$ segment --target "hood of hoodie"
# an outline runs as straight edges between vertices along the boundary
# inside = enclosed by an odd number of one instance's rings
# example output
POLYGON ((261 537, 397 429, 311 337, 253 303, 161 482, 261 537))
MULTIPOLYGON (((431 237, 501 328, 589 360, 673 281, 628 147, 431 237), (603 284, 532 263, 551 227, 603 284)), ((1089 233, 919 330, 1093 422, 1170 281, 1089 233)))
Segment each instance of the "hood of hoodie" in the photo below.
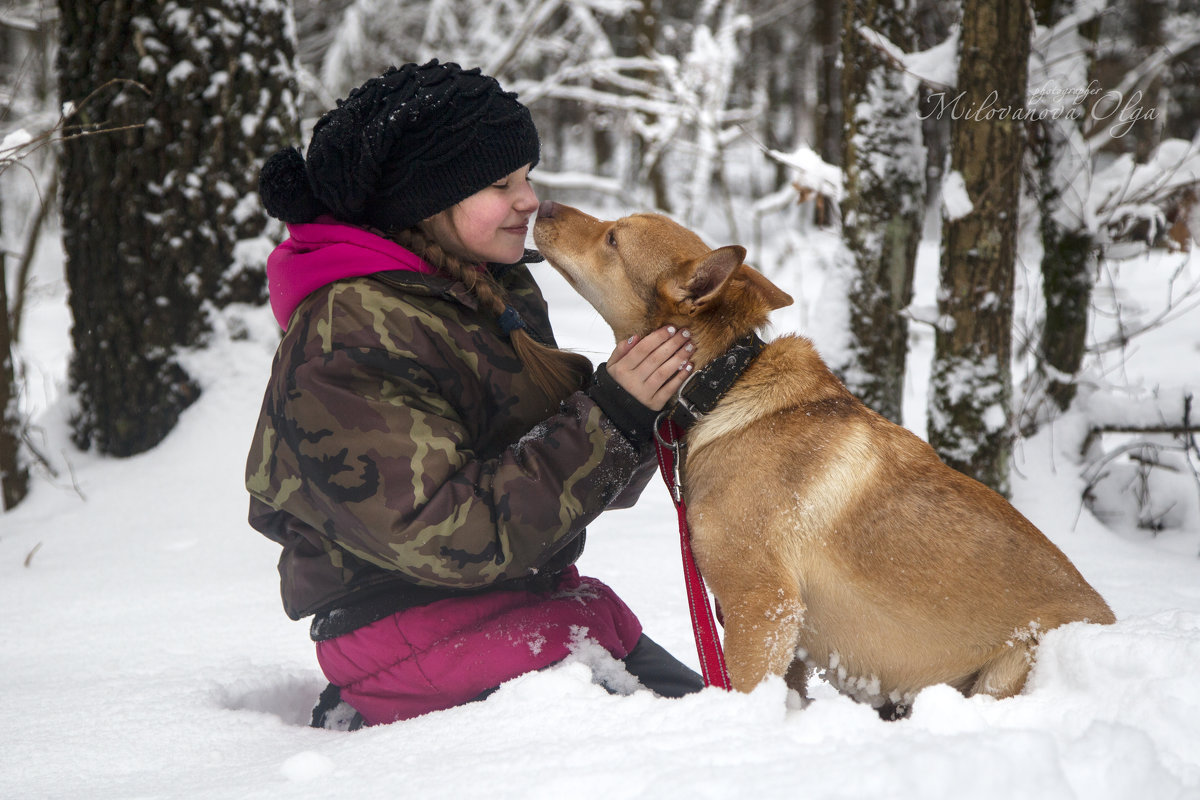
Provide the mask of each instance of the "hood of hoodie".
POLYGON ((409 250, 394 242, 364 229, 338 222, 331 217, 320 217, 314 222, 288 225, 289 238, 276 247, 267 260, 267 273, 270 303, 277 322, 285 331, 293 311, 309 294, 335 281, 387 271, 404 271, 432 274, 437 272, 436 268, 409 250))

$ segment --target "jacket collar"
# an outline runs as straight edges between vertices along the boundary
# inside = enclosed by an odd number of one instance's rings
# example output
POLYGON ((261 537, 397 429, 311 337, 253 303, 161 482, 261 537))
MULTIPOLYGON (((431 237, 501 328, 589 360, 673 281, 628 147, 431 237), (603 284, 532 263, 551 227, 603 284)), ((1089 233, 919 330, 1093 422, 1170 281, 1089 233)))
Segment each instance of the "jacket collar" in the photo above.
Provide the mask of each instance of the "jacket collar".
POLYGON ((289 238, 276 247, 267 260, 267 272, 270 301, 277 322, 285 329, 294 310, 309 294, 335 281, 387 271, 402 271, 428 275, 436 274, 436 268, 399 244, 362 228, 341 223, 326 215, 310 223, 288 225, 289 238))
MULTIPOLYGON (((459 303, 473 310, 479 309, 479 300, 462 282, 451 278, 440 271, 433 274, 403 270, 392 270, 373 274, 372 278, 410 294, 442 297, 459 303)), ((488 264, 487 268, 501 285, 505 285, 510 281, 509 277, 516 268, 546 260, 538 251, 526 249, 522 260, 511 264, 488 264)))

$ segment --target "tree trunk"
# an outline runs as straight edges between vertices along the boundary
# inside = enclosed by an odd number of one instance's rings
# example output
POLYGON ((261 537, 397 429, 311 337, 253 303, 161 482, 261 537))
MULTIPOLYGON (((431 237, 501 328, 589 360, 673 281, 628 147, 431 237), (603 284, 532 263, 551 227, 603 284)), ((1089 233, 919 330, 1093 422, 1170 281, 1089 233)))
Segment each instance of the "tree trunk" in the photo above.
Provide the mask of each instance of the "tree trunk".
MULTIPOLYGON (((12 190, 14 174, 17 181, 31 180, 38 205, 28 217, 29 223, 19 222, 12 236, 24 243, 13 262, 6 260, 9 253, 0 248, 0 512, 13 508, 28 495, 30 475, 28 461, 30 450, 26 441, 27 419, 18 408, 19 395, 16 345, 19 337, 29 271, 42 223, 53 204, 56 190, 53 178, 48 182, 38 179, 54 173, 43 165, 46 151, 36 153, 26 150, 13 161, 0 162, 0 178, 4 183, 4 191, 12 190), (8 293, 10 267, 15 273, 12 278, 13 296, 8 293)), ((53 22, 50 14, 30 3, 8 3, 0 17, 0 96, 5 100, 0 106, 0 126, 14 125, 20 127, 28 114, 30 121, 56 107, 53 87, 52 50, 53 22)), ((8 208, 9 214, 23 205, 19 196, 8 208)), ((0 194, 0 206, 14 197, 0 194)), ((0 207, 0 229, 4 215, 0 207)), ((28 216, 23 208, 18 216, 28 216)))
MULTIPOLYGON (((922 123, 923 141, 926 151, 925 183, 927 190, 926 214, 938 212, 937 203, 941 195, 932 188, 940 186, 949 162, 950 138, 950 120, 948 115, 936 113, 938 95, 946 90, 939 87, 923 86, 919 89, 922 123)), ((916 50, 926 50, 946 40, 951 34, 959 18, 957 0, 916 0, 917 11, 914 23, 917 39, 916 50)))
POLYGON ((79 404, 72 428, 76 445, 123 457, 153 448, 174 427, 180 413, 198 397, 200 386, 179 361, 180 350, 202 344, 209 329, 206 303, 262 302, 265 266, 237 243, 261 236, 268 223, 255 194, 258 167, 267 154, 298 139, 294 84, 295 68, 285 0, 249 4, 235 0, 80 2, 60 0, 59 88, 62 100, 79 103, 78 117, 86 126, 127 127, 123 131, 83 136, 66 141, 62 149, 62 211, 73 347, 69 378, 79 404))
POLYGON ((1090 312, 1092 290, 1097 269, 1097 242, 1083 220, 1074 215, 1062 213, 1062 193, 1073 189, 1061 183, 1061 177, 1089 168, 1088 164, 1080 162, 1078 148, 1084 147, 1082 140, 1068 129, 1075 121, 1046 119, 1038 124, 1040 134, 1033 142, 1042 246, 1041 276, 1045 313, 1038 345, 1029 413, 1022 426, 1029 431, 1038 424, 1046 399, 1058 410, 1067 410, 1076 393, 1076 377, 1083 363, 1090 312))
POLYGON ((816 96, 816 111, 817 150, 824 161, 833 164, 841 155, 841 143, 843 122, 842 103, 842 75, 840 43, 844 16, 848 11, 840 0, 819 0, 814 5, 814 31, 815 43, 820 51, 820 65, 816 96))
MULTIPOLYGON (((1023 426, 1027 431, 1037 424, 1045 398, 1061 411, 1067 409, 1076 393, 1076 376, 1083 362, 1092 291, 1097 265, 1097 242, 1079 213, 1064 213, 1064 193, 1074 191, 1073 179, 1091 169, 1078 120, 1050 115, 1031 126, 1036 135, 1031 138, 1043 250, 1041 273, 1045 312, 1038 349, 1029 415, 1023 426)), ((1083 74, 1090 74, 1091 52, 1099 29, 1098 17, 1083 24, 1077 32, 1079 43, 1070 53, 1073 58, 1086 60, 1083 74)), ((1034 5, 1040 25, 1053 26, 1072 10, 1072 4, 1061 0, 1041 0, 1034 5)))
MULTIPOLYGON (((661 0, 643 0, 635 9, 635 39, 638 55, 648 58, 653 58, 657 51, 659 26, 662 13, 661 0)), ((640 135, 636 135, 636 158, 643 160, 649 158, 649 163, 642 163, 642 167, 645 171, 644 178, 652 188, 654 207, 666 213, 671 213, 671 202, 665 173, 661 158, 661 153, 648 153, 649 148, 648 143, 640 135)), ((652 127, 656 121, 653 115, 647 115, 646 125, 652 127)))
POLYGON ((0 511, 6 511, 14 507, 26 496, 28 490, 29 470, 22 457, 21 438, 21 419, 17 407, 18 397, 15 384, 15 367, 12 347, 13 339, 9 322, 6 265, 6 253, 0 248, 0 511))
MULTIPOLYGON (((816 106, 815 110, 816 148, 823 160, 831 164, 838 163, 842 157, 842 136, 843 118, 841 86, 842 76, 840 41, 844 9, 841 0, 820 0, 814 4, 814 30, 815 42, 820 52, 817 77, 816 106)), ((822 202, 814 204, 814 224, 824 228, 833 225, 832 204, 822 202)))
POLYGON ((1045 377, 1044 394, 1061 410, 1067 410, 1076 393, 1076 376, 1082 364, 1085 351, 1091 296, 1096 266, 1096 241, 1086 230, 1065 230, 1051 219, 1044 218, 1042 229, 1044 252, 1042 263, 1042 288, 1046 309, 1041 339, 1040 368, 1045 377))
POLYGON ((962 94, 952 123, 951 176, 960 175, 973 208, 958 218, 945 220, 940 272, 939 319, 930 389, 929 440, 948 464, 1003 493, 1007 493, 1011 440, 1011 366, 1014 269, 1024 128, 1012 115, 1024 108, 1031 29, 1027 6, 1003 0, 964 0, 958 89, 962 94))
MULTIPOLYGON (((1138 163, 1146 162, 1162 142, 1165 116, 1162 112, 1166 110, 1169 100, 1171 70, 1167 69, 1154 77, 1144 88, 1141 106, 1157 109, 1161 112, 1153 119, 1134 126, 1135 158, 1138 163)), ((1134 12, 1138 23, 1133 31, 1139 57, 1143 57, 1167 47, 1169 9, 1167 0, 1133 0, 1134 12)))
POLYGON ((907 3, 880 3, 875 0, 848 0, 844 11, 842 93, 845 115, 842 140, 842 163, 845 174, 845 196, 843 200, 843 237, 855 263, 850 293, 850 343, 847 363, 839 369, 847 385, 865 404, 892 420, 901 423, 908 326, 902 311, 911 303, 917 248, 921 237, 925 202, 925 157, 916 86, 890 64, 856 30, 861 24, 877 31, 908 51, 916 41, 909 24, 912 12, 907 3))

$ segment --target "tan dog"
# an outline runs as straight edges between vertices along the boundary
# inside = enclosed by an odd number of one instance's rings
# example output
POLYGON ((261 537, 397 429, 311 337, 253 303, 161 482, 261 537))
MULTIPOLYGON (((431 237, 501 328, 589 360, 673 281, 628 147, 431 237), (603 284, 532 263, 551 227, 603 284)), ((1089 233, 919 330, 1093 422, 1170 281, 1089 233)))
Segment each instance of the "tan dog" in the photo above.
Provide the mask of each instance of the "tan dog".
MULTIPOLYGON (((1022 690, 1040 634, 1071 621, 1114 622, 1113 613, 1062 552, 1000 495, 942 463, 928 443, 865 407, 834 377, 807 339, 785 335, 768 344, 711 411, 687 432, 683 486, 697 562, 723 610, 725 653, 734 688, 748 692, 769 674, 786 675, 787 683, 803 695, 809 667, 821 669, 839 689, 880 709, 882 715, 902 713, 920 688, 947 682, 964 693, 1007 697, 1022 690)), ((743 262, 745 249, 733 245, 712 251, 694 234, 661 215, 636 214, 609 223, 566 206, 544 202, 534 229, 535 242, 549 261, 598 311, 620 339, 671 324, 693 331, 697 370, 724 353, 735 340, 766 325, 769 311, 789 305, 793 299, 743 262)))

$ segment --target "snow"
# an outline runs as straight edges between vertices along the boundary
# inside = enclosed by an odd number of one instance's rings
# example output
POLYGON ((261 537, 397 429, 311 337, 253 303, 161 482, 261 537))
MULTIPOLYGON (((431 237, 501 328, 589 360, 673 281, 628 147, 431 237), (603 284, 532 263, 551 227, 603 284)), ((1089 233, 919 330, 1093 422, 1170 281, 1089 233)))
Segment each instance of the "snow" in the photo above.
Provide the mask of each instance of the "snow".
POLYGON ((772 159, 792 169, 795 175, 796 185, 828 196, 836 200, 843 199, 843 177, 841 168, 827 163, 814 151, 806 145, 799 145, 793 152, 785 153, 774 150, 767 150, 767 155, 772 159))
POLYGON ((5 159, 15 158, 16 151, 33 141, 33 136, 21 127, 6 134, 0 142, 0 159, 5 159))
POLYGON ((188 80, 191 76, 197 72, 196 67, 189 61, 183 60, 175 64, 167 74, 167 86, 174 87, 188 80))
POLYGON ((964 218, 972 212, 974 207, 965 184, 965 179, 961 172, 955 170, 947 173, 942 183, 941 190, 941 198, 943 217, 948 221, 953 221, 964 218))
MULTIPOLYGON (((1199 798, 1200 778, 1200 522, 1158 533, 1105 527, 1080 504, 1083 481, 1072 453, 1083 422, 1068 417, 1019 445, 1014 458, 1014 503, 1058 544, 1111 604, 1120 620, 1114 626, 1070 625, 1047 635, 1025 694, 1008 700, 967 699, 940 685, 919 694, 910 719, 889 723, 818 681, 805 708, 775 679, 746 695, 711 689, 679 701, 656 698, 644 691, 612 695, 593 683, 593 672, 611 679, 616 664, 582 642, 577 657, 557 668, 513 680, 485 701, 384 727, 343 734, 306 728, 309 708, 324 685, 305 626, 287 621, 278 602, 276 546, 247 527, 242 469, 277 335, 268 309, 236 307, 225 314, 209 348, 189 354, 185 362, 206 388, 167 440, 152 452, 122 461, 75 451, 69 443, 64 382, 68 328, 59 249, 43 248, 23 339, 38 448, 57 472, 38 468, 32 497, 0 520, 0 558, 4 755, 0 763, 0 796, 15 798, 322 798, 333 797, 648 798, 753 796, 757 798, 1199 798)), ((673 512, 664 486, 654 482, 634 509, 606 514, 592 526, 581 569, 610 583, 639 614, 649 635, 695 667, 673 512)), ((1200 313, 1178 315, 1121 360, 1121 373, 1140 385, 1195 389, 1200 313)), ((561 341, 600 361, 611 349, 611 332, 548 267, 535 267, 548 295, 561 341)), ((1151 255, 1109 273, 1128 316, 1153 315, 1162 302, 1163 276, 1179 271, 1179 257, 1151 255)), ((773 325, 779 334, 830 313, 829 294, 800 289, 822 277, 794 275, 778 282, 804 304, 777 312, 773 325)), ((932 332, 915 325, 913 361, 927 363, 932 332)), ((910 379, 906 407, 922 407, 925 381, 910 379)), ((937 247, 922 248, 926 275, 937 247)))
POLYGON ((865 25, 859 24, 855 30, 869 45, 878 49, 888 61, 900 67, 906 75, 908 82, 914 91, 918 82, 928 86, 946 88, 954 86, 957 80, 957 72, 960 29, 955 24, 947 38, 928 50, 908 53, 881 33, 865 25))

